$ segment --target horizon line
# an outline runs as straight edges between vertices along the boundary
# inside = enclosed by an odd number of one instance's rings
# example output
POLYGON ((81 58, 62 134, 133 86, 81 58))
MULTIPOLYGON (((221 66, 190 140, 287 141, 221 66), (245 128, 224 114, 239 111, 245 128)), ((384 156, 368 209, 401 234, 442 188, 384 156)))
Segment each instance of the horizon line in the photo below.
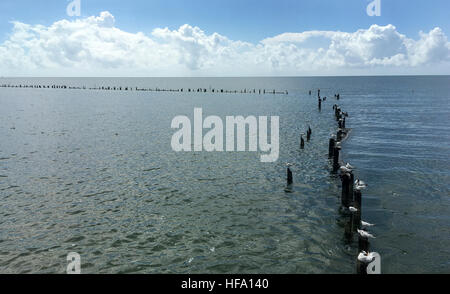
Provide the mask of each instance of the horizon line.
POLYGON ((450 76, 450 74, 427 74, 395 75, 385 75, 379 74, 381 75, 321 75, 289 76, 0 76, 0 79, 33 78, 317 78, 354 77, 446 77, 450 76))

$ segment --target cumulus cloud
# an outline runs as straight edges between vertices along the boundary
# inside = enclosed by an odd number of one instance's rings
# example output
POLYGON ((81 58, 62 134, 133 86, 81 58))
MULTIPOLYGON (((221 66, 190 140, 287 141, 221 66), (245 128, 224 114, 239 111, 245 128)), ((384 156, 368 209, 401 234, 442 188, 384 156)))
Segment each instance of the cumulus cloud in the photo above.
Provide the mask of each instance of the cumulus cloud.
POLYGON ((436 28, 427 33, 420 32, 417 41, 398 32, 394 25, 381 26, 373 25, 367 29, 361 29, 354 32, 324 31, 311 31, 296 33, 286 33, 265 39, 256 44, 233 40, 217 33, 209 35, 199 28, 186 24, 175 30, 167 28, 158 28, 149 33, 129 33, 115 27, 115 17, 108 12, 103 12, 99 15, 71 21, 63 20, 56 22, 49 26, 33 25, 17 22, 13 22, 13 29, 8 39, 0 45, 0 75, 49 75, 160 76, 205 75, 225 76, 232 75, 287 75, 372 73, 376 72, 388 74, 398 69, 409 73, 412 68, 418 71, 426 69, 447 68, 450 63, 450 43, 441 28, 436 28))

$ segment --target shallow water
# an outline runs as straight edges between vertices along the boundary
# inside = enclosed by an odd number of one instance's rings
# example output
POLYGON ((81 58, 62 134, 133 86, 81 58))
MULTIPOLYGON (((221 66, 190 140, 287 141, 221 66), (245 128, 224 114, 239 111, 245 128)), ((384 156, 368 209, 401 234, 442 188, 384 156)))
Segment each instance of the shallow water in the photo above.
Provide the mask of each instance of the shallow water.
POLYGON ((135 87, 244 89, 263 88, 289 91, 289 95, 143 92, 0 88, 0 273, 65 273, 67 253, 75 251, 81 254, 83 273, 354 273, 357 244, 345 242, 342 218, 339 213, 340 180, 331 173, 327 154, 329 137, 337 128, 333 115, 334 93, 341 93, 340 105, 350 116, 346 125, 353 130, 343 146, 344 159, 357 167, 356 174, 370 185, 363 193, 363 219, 377 224, 371 231, 378 237, 371 242, 372 248, 382 255, 382 273, 450 273, 450 147, 450 77, 361 77, 357 78, 264 78, 80 79, 0 79, 0 83, 29 83, 135 87), (171 120, 177 115, 186 115, 192 118, 194 107, 203 107, 204 116, 251 115, 280 115, 280 159, 275 163, 260 163, 259 153, 176 153, 171 150, 171 120), (285 162, 295 162, 293 193, 285 193, 285 162), (299 150, 299 134, 305 132, 309 124, 314 132, 304 151, 299 150), (310 97, 307 90, 318 88, 328 98, 319 113, 315 93, 310 97))

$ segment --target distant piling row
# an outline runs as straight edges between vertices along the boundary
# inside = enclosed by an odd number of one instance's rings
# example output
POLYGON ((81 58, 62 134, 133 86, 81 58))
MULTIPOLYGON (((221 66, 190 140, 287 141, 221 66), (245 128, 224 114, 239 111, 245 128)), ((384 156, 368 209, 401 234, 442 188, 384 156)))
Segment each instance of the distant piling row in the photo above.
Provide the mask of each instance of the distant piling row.
POLYGON ((257 94, 262 95, 262 94, 285 95, 289 94, 287 90, 282 91, 274 89, 269 90, 267 89, 257 89, 255 88, 251 89, 231 90, 220 88, 222 89, 208 88, 185 88, 171 89, 155 87, 156 88, 146 88, 123 86, 100 86, 90 87, 84 86, 52 85, 46 85, 38 84, 40 85, 21 84, 17 85, 5 84, 1 84, 0 88, 14 88, 37 89, 57 89, 80 90, 114 91, 132 91, 155 92, 169 92, 192 93, 206 93, 229 94, 257 94))
MULTIPOLYGON (((294 165, 288 162, 287 167, 287 189, 284 191, 291 191, 290 187, 292 186, 293 182, 293 178, 291 168, 294 165)), ((312 137, 312 131, 311 126, 308 126, 308 128, 306 132, 306 142, 310 142, 310 141, 312 137)), ((303 133, 301 134, 300 135, 300 148, 301 150, 305 149, 305 142, 304 133, 303 133)), ((321 104, 322 100, 320 96, 320 89, 318 89, 319 107, 320 110, 321 108, 321 104)), ((312 91, 310 89, 309 93, 310 97, 312 95, 312 91)))

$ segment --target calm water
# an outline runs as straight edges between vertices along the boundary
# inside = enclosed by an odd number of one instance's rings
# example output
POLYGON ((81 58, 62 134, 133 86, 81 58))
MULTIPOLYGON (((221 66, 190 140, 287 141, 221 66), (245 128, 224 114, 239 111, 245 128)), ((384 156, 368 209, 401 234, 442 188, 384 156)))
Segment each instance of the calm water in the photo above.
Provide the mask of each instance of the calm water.
POLYGON ((357 243, 346 243, 339 211, 340 180, 331 174, 327 154, 329 137, 337 128, 332 112, 333 93, 341 93, 340 105, 351 115, 346 125, 354 130, 343 146, 343 157, 357 168, 356 174, 368 183, 369 187, 363 194, 363 219, 377 225, 371 230, 377 237, 370 245, 382 255, 382 273, 450 273, 450 77, 362 77, 355 78, 135 79, 0 79, 0 83, 63 83, 88 86, 191 87, 238 89, 244 88, 289 89, 289 95, 215 94, 34 89, 0 89, 0 273, 65 273, 67 253, 75 251, 81 254, 83 273, 355 273, 357 243), (205 115, 276 115, 280 116, 280 160, 271 164, 260 163, 258 153, 174 153, 169 145, 174 131, 169 127, 175 115, 193 116, 194 107, 202 107, 205 115), (285 162, 295 162, 293 193, 285 193, 285 162), (308 124, 313 128, 312 140, 303 151, 299 151, 299 134, 306 131, 308 124), (308 96, 308 89, 318 89, 328 98, 318 113, 316 95, 308 96))

